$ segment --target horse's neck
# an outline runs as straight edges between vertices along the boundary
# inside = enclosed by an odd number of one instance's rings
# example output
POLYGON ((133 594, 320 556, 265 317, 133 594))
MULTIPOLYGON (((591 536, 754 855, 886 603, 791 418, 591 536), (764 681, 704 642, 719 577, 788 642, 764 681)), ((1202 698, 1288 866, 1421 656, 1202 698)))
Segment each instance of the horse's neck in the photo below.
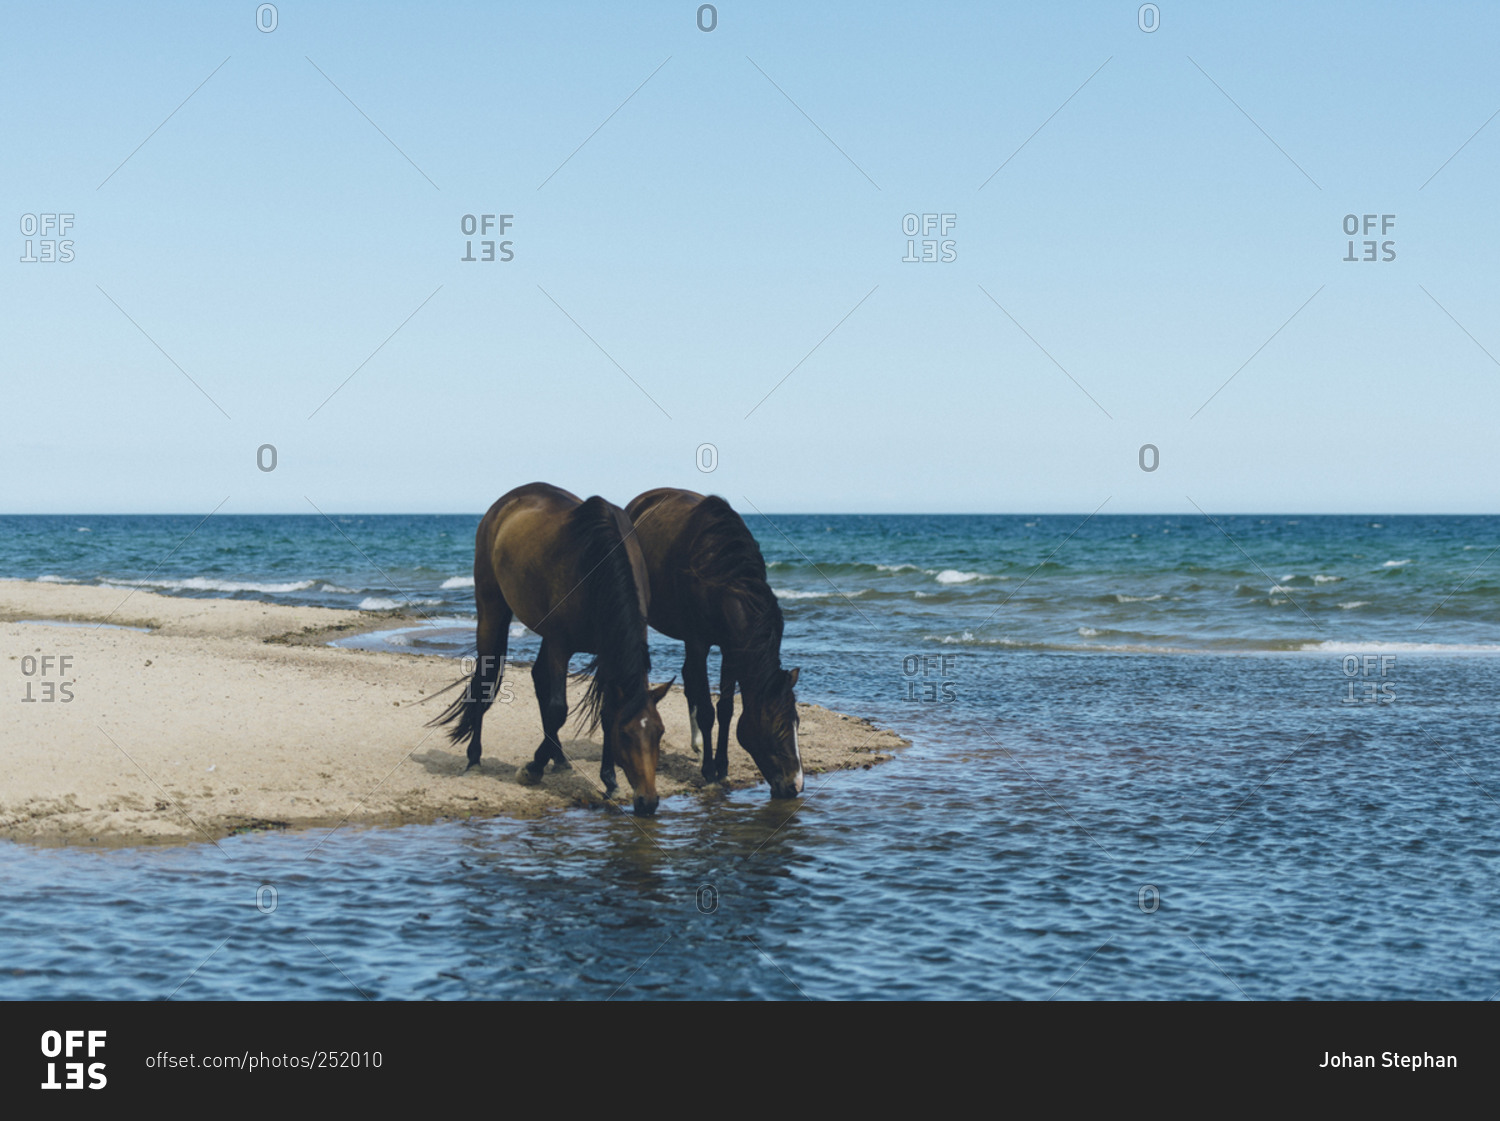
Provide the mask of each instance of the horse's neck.
POLYGON ((736 678, 743 694, 752 699, 758 699, 764 682, 758 678, 746 675, 744 670, 753 665, 762 665, 770 667, 765 676, 768 681, 780 667, 780 641, 774 634, 766 641, 758 643, 750 634, 748 627, 736 628, 729 622, 730 636, 723 647, 732 664, 737 667, 736 678))

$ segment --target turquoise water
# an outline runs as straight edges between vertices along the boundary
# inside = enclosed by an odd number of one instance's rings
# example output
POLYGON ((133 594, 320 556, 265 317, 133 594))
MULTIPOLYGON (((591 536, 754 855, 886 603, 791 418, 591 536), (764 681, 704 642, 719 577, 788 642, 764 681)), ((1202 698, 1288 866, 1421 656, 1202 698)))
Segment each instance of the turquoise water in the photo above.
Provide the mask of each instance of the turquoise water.
MULTIPOLYGON (((752 517, 787 617, 786 663, 802 665, 800 698, 871 717, 914 741, 895 761, 870 770, 814 777, 801 803, 771 803, 762 788, 665 803, 657 819, 570 809, 543 819, 233 838, 213 846, 97 853, 5 845, 8 906, 0 914, 0 997, 223 997, 876 997, 1489 998, 1497 989, 1500 769, 1493 728, 1500 653, 1500 583, 1487 562, 1500 540, 1500 519, 1481 517, 1076 517, 752 517)), ((376 641, 456 654, 467 644, 473 517, 308 517, 198 519, 0 518, 0 575, 346 606, 413 603, 435 621, 376 641)), ((654 641, 656 676, 674 673, 681 652, 654 641)))

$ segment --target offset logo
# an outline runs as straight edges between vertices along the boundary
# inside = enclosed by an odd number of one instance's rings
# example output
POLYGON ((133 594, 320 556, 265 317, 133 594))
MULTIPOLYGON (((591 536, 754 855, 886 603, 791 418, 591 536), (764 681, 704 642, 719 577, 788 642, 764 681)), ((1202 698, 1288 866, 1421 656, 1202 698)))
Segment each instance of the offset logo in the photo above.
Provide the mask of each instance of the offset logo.
MULTIPOLYGON (((481 236, 491 234, 497 230, 502 237, 513 225, 514 214, 485 214, 479 215, 467 214, 462 216, 460 224, 462 233, 470 239, 476 234, 481 236)), ((475 257, 473 240, 465 240, 465 252, 459 261, 466 262, 508 262, 514 259, 513 240, 498 241, 498 253, 497 257, 497 239, 479 240, 480 254, 475 257)))
POLYGON ((35 214, 27 213, 20 217, 20 228, 24 239, 24 252, 20 259, 22 263, 56 262, 67 263, 75 259, 74 242, 66 236, 74 224, 75 215, 71 213, 53 213, 35 214))
POLYGON ((68 1030, 61 1032, 51 1030, 41 1033, 41 1051, 47 1062, 47 1077, 40 1087, 46 1090, 103 1089, 107 1084, 104 1061, 85 1064, 83 1057, 94 1059, 105 1046, 106 1030, 68 1030), (58 1081, 58 1066, 62 1068, 64 1081, 58 1081), (71 1060, 79 1056, 76 1061, 56 1062, 59 1057, 71 1060))

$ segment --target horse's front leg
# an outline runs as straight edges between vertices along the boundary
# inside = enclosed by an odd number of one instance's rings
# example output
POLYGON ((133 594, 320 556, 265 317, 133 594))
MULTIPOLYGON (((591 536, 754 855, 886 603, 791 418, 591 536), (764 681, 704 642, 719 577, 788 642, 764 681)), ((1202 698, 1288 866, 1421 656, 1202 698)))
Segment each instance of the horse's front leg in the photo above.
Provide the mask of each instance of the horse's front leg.
POLYGON ((685 693, 689 708, 691 745, 694 755, 703 752, 703 775, 712 782, 712 752, 705 749, 711 740, 714 713, 707 668, 708 646, 695 640, 685 642, 684 661, 682 667, 685 693))
MULTIPOLYGON (((727 651, 723 651, 720 686, 720 694, 717 706, 718 729, 717 734, 717 744, 714 759, 713 780, 721 782, 726 778, 729 764, 729 741, 731 724, 733 717, 736 680, 733 663, 727 651)), ((706 759, 704 774, 708 774, 706 759)))
POLYGON ((606 724, 603 729, 603 746, 601 756, 600 779, 603 784, 606 798, 613 800, 616 794, 617 786, 616 768, 613 756, 611 728, 606 724))

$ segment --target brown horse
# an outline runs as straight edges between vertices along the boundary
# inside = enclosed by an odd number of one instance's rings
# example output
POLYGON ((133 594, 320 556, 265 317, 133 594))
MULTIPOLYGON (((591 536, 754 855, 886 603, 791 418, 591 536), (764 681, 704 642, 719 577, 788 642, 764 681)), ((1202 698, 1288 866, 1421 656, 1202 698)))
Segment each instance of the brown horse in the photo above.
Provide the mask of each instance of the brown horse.
POLYGON ((769 783, 773 797, 795 797, 803 790, 803 773, 797 737, 798 719, 794 689, 800 670, 783 671, 779 659, 784 620, 775 595, 767 584, 765 564, 757 542, 740 516, 720 497, 661 487, 639 495, 626 508, 635 525, 650 577, 649 623, 659 631, 686 644, 683 671, 695 753, 703 744, 702 774, 710 781, 722 781, 727 774, 729 725, 733 715, 736 682, 742 691, 743 710, 736 735, 769 783), (711 747, 714 714, 707 670, 708 650, 717 644, 722 654, 717 750, 711 747))
POLYGON ((600 777, 610 797, 616 790, 615 763, 621 764, 633 789, 635 813, 650 816, 658 805, 655 780, 663 727, 656 706, 672 684, 650 688, 646 625, 649 584, 641 551, 624 511, 597 496, 584 500, 550 484, 534 483, 511 490, 494 503, 477 527, 474 575, 478 616, 476 665, 468 691, 431 723, 459 722, 449 736, 456 743, 467 743, 468 768, 480 765, 482 721, 502 677, 513 615, 543 639, 532 673, 545 737, 520 777, 536 782, 552 758, 555 770, 570 769, 557 735, 567 720, 567 668, 574 652, 593 653, 593 676, 582 704, 591 729, 604 726, 600 777))

